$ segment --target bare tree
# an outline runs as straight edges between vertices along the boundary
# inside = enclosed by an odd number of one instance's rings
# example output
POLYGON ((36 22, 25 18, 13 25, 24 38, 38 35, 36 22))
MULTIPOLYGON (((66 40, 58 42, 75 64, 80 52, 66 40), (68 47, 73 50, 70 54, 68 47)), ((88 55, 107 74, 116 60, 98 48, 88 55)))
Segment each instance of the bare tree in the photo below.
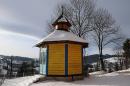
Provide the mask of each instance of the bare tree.
POLYGON ((80 37, 84 38, 84 39, 86 38, 86 34, 93 29, 91 27, 93 17, 93 13, 95 9, 95 4, 94 0, 70 0, 70 6, 68 10, 66 7, 66 11, 67 10, 65 15, 66 15, 72 25, 71 31, 75 34, 79 36, 80 37))
POLYGON ((114 50, 116 57, 117 62, 118 60, 119 69, 122 70, 124 65, 124 62, 123 51, 122 47, 116 47, 114 50))
POLYGON ((78 36, 84 38, 85 40, 87 32, 91 31, 92 30, 91 25, 91 23, 93 16, 92 16, 95 9, 95 4, 94 0, 69 0, 71 1, 67 4, 65 4, 59 5, 57 9, 56 8, 56 13, 54 14, 56 14, 55 18, 52 18, 51 23, 48 24, 48 25, 50 29, 49 28, 49 32, 52 31, 53 31, 53 26, 51 25, 53 20, 59 16, 63 10, 63 13, 66 18, 67 18, 72 25, 71 29, 69 30, 78 36), (63 9, 62 8, 63 6, 63 9))
POLYGON ((104 47, 108 45, 109 44, 114 43, 118 44, 118 40, 122 39, 120 38, 122 37, 117 36, 119 29, 120 28, 115 26, 115 21, 110 13, 105 9, 99 8, 101 9, 97 9, 94 14, 93 25, 93 29, 92 33, 93 39, 94 39, 99 51, 99 57, 101 65, 102 70, 105 70, 105 68, 103 60, 103 51, 104 47))

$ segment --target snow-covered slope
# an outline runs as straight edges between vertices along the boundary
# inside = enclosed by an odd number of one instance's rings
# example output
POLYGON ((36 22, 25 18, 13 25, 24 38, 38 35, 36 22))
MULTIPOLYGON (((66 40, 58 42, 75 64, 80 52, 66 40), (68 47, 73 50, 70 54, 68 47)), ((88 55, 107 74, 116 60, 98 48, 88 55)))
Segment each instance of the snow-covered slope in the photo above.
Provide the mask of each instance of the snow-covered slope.
POLYGON ((104 74, 104 72, 99 72, 91 73, 90 77, 88 78, 83 79, 85 80, 71 82, 55 81, 45 81, 38 83, 33 84, 30 86, 130 86, 130 70, 125 70, 117 72, 116 72, 104 74))
POLYGON ((34 76, 30 76, 18 78, 12 79, 6 79, 3 85, 1 86, 28 86, 39 79, 40 77, 44 77, 40 75, 36 75, 34 76))
POLYGON ((32 81, 33 82, 40 78, 40 77, 44 77, 40 75, 38 75, 25 77, 13 79, 6 80, 4 84, 1 86, 31 86, 29 85, 34 86, 130 86, 130 69, 126 70, 124 70, 116 72, 110 73, 105 74, 104 72, 100 71, 92 73, 91 73, 89 78, 85 78, 84 80, 69 82, 59 81, 53 81, 49 80, 37 83, 33 83, 32 85, 32 81))

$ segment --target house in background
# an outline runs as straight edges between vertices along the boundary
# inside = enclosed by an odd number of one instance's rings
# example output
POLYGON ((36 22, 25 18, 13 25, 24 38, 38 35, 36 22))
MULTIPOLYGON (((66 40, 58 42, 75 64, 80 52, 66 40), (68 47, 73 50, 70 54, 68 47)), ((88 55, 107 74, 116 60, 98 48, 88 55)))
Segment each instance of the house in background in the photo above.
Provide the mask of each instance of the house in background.
POLYGON ((83 49, 88 47, 88 42, 87 44, 86 40, 85 40, 70 32, 69 31, 69 27, 70 29, 71 25, 67 19, 62 13, 59 17, 53 24, 54 28, 55 28, 54 32, 53 32, 44 38, 39 42, 35 45, 40 48, 40 74, 43 74, 50 78, 56 78, 62 80, 60 79, 66 80, 70 80, 83 79, 83 49))
POLYGON ((2 77, 6 75, 6 78, 10 78, 11 76, 11 78, 16 77, 18 77, 23 65, 23 63, 26 63, 27 65, 26 69, 24 65, 24 71, 29 69, 29 68, 31 69, 27 72, 31 72, 32 73, 28 73, 31 75, 40 73, 39 72, 38 68, 39 70, 39 60, 37 60, 32 58, 17 56, 10 56, 0 55, 0 77, 2 77), (35 71, 33 73, 30 71, 35 71), (32 69, 34 70, 31 70, 32 69))

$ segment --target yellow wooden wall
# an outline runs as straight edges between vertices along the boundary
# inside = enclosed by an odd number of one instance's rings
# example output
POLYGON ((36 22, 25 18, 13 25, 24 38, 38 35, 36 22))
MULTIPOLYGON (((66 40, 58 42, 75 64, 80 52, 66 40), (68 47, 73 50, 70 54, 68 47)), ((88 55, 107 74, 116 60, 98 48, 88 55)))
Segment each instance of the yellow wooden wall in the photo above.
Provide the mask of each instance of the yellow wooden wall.
POLYGON ((68 44, 68 73, 69 75, 74 74, 81 74, 82 72, 82 46, 81 45, 73 44, 68 44))
POLYGON ((65 73, 65 45, 63 44, 49 44, 49 55, 48 59, 49 57, 48 62, 48 75, 64 75, 65 73))

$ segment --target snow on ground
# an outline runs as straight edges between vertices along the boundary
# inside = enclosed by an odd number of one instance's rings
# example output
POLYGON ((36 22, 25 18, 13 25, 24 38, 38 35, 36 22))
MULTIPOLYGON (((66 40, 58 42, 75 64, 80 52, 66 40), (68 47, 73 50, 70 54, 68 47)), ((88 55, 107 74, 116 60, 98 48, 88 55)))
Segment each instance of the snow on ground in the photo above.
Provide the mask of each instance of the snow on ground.
POLYGON ((37 79, 41 78, 39 77, 44 77, 40 75, 36 75, 34 76, 30 76, 18 78, 12 79, 7 79, 5 80, 3 85, 1 86, 28 86, 34 82, 38 80, 37 79))
POLYGON ((126 70, 125 70, 117 72, 110 73, 104 74, 103 72, 99 72, 91 73, 90 77, 89 78, 85 78, 84 80, 69 82, 59 81, 50 80, 52 81, 49 80, 37 83, 34 83, 30 86, 130 86, 130 69, 126 70))
POLYGON ((121 70, 117 72, 122 73, 130 74, 130 68, 126 70, 121 70))
POLYGON ((98 71, 89 73, 91 75, 99 75, 107 73, 103 71, 98 71))
POLYGON ((13 79, 9 79, 5 80, 4 84, 1 86, 130 86, 130 69, 126 70, 124 70, 116 72, 110 73, 106 73, 105 75, 105 72, 101 71, 90 73, 90 76, 89 77, 84 79, 84 80, 75 81, 71 82, 60 81, 48 80, 42 82, 34 83, 32 82, 34 82, 41 77, 44 77, 40 75, 30 76, 24 77, 13 79))

